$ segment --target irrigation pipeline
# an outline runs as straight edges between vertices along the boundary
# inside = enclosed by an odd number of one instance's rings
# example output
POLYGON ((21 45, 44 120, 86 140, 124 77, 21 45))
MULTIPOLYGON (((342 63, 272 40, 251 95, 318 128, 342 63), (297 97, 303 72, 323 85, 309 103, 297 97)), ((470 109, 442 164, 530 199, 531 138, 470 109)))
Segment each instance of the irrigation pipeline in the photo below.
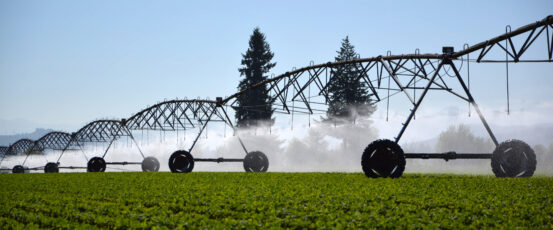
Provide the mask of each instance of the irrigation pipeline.
MULTIPOLYGON (((529 36, 522 48, 522 52, 519 52, 516 59, 511 61, 507 60, 481 60, 485 56, 492 46, 502 41, 507 40, 512 44, 511 38, 518 35, 543 27, 549 30, 548 26, 553 25, 553 14, 540 21, 521 27, 514 31, 509 32, 469 47, 458 52, 450 54, 410 54, 394 55, 380 56, 368 58, 363 58, 345 61, 335 62, 329 62, 317 65, 312 65, 297 69, 266 80, 240 92, 234 94, 222 100, 225 103, 252 89, 267 85, 284 78, 310 70, 322 68, 326 67, 330 68, 342 65, 355 64, 378 61, 385 61, 411 59, 428 59, 443 60, 445 57, 454 60, 462 56, 476 51, 481 50, 480 58, 473 60, 475 62, 496 62, 500 63, 511 62, 552 62, 551 52, 549 52, 549 60, 519 60, 520 56, 535 39, 537 36, 531 41, 533 33, 529 36)), ((553 45, 548 43, 551 47, 553 45)))
MULTIPOLYGON (((318 109, 312 109, 310 105, 318 103, 311 101, 311 84, 316 83, 320 90, 319 97, 329 85, 328 69, 352 64, 366 74, 376 65, 377 80, 365 79, 378 101, 387 100, 392 96, 403 92, 414 106, 410 115, 396 139, 397 142, 409 123, 428 90, 436 89, 445 90, 466 101, 475 109, 495 144, 498 144, 463 81, 453 61, 467 62, 467 69, 470 62, 483 63, 506 63, 506 72, 510 63, 523 63, 552 62, 553 58, 553 36, 549 34, 553 29, 553 16, 548 16, 542 20, 519 28, 515 30, 506 29, 504 34, 472 46, 465 45, 461 51, 454 52, 452 47, 444 47, 441 54, 423 54, 417 49, 414 54, 392 55, 390 51, 384 56, 380 56, 319 64, 313 64, 270 78, 225 98, 219 98, 212 100, 192 99, 163 101, 140 111, 127 119, 117 120, 100 120, 91 122, 71 135, 65 133, 61 139, 51 141, 52 146, 42 146, 41 150, 49 148, 59 150, 59 144, 65 145, 58 159, 58 163, 64 152, 76 144, 82 150, 81 144, 89 142, 100 142, 109 144, 102 158, 106 155, 112 143, 120 137, 129 137, 139 149, 141 156, 145 157, 132 135, 132 130, 149 130, 172 131, 185 130, 189 128, 199 128, 198 138, 207 126, 208 122, 221 121, 233 128, 232 122, 224 109, 232 106, 229 102, 248 92, 259 87, 269 86, 277 91, 274 100, 280 99, 283 107, 290 113, 289 106, 286 105, 289 87, 293 85, 292 91, 291 108, 292 116, 294 112, 302 113, 295 104, 296 101, 305 103, 306 108, 302 108, 310 115, 318 109), (548 59, 541 59, 521 60, 522 56, 525 52, 544 31, 547 36, 547 43, 548 59), (439 73, 442 68, 452 78, 458 78, 467 96, 465 97, 452 91, 445 83, 439 73), (494 47, 498 47, 505 52, 505 59, 490 59, 488 53, 494 47), (398 89, 380 87, 384 70, 388 73, 387 79, 397 85, 398 89), (528 33, 524 43, 518 50, 515 47, 511 38, 528 33), (403 73, 412 77, 410 83, 402 85, 397 78, 403 73), (310 80, 302 86, 296 80, 304 73, 309 73, 310 80), (417 99, 415 92, 412 98, 406 89, 425 90, 417 99), (380 98, 375 89, 383 89, 388 91, 388 97, 380 98), (430 80, 425 87, 414 87, 418 80, 430 80), (319 76, 324 72, 326 85, 322 88, 319 76), (469 54, 479 51, 476 59, 470 59, 469 54), (444 68, 448 66, 456 74, 452 76, 444 68), (405 66, 409 60, 415 66, 411 69, 405 66), (303 93, 308 86, 309 97, 303 93), (284 83, 283 88, 279 88, 278 83, 284 83), (390 95, 390 90, 398 91, 390 95), (442 81, 443 85, 439 84, 438 79, 442 81), (378 87, 373 86, 376 80, 378 87), (439 62, 436 69, 435 62, 439 62), (462 57, 467 54, 466 60, 462 57), (427 77, 432 74, 432 78, 427 77), (427 71, 430 67, 434 68, 427 71)), ((31 140, 20 140, 7 148, 3 158, 7 155, 17 155, 21 153, 27 153, 38 143, 31 140)), ((218 162, 239 160, 233 159, 213 158, 215 159, 198 159, 198 161, 211 161, 218 162)), ((419 155, 413 154, 406 157, 430 157, 424 154, 419 155)), ((461 158, 474 156, 463 154, 458 154, 454 157, 461 158)), ((448 159, 453 154, 443 153, 441 158, 448 159)), ((509 89, 507 84, 507 96, 509 101, 509 89)), ((365 76, 361 76, 356 80, 360 81, 365 76)), ((138 162, 129 162, 127 164, 138 164, 138 162)), ((197 137, 189 151, 193 148, 197 137)), ((241 140, 242 147, 247 152, 241 140)), ((122 164, 127 162, 112 162, 122 164)), ((69 166, 64 166, 68 168, 77 168, 69 166)))

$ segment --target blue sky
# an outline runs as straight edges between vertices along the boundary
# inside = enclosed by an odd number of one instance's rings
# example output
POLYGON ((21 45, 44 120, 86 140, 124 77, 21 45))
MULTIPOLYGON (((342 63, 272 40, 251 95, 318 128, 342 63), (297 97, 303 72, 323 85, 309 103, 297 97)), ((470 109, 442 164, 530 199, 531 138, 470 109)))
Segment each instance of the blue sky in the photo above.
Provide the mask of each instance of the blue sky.
MULTIPOLYGON (((333 59, 342 39, 347 35, 362 57, 384 55, 389 49, 393 54, 412 53, 418 47, 422 53, 439 53, 443 45, 452 45, 459 51, 464 43, 474 44, 503 33, 506 24, 510 24, 514 28, 539 20, 553 13, 553 1, 273 1, 269 2, 251 1, 16 1, 0 0, 0 122, 0 134, 19 132, 35 126, 58 129, 77 129, 86 122, 99 118, 119 118, 128 117, 143 108, 164 99, 226 96, 235 92, 238 83, 241 54, 246 51, 249 37, 254 27, 259 26, 266 35, 273 51, 277 65, 272 72, 279 74, 312 62, 323 63, 333 59), (13 125, 19 122, 30 125, 13 125)), ((550 105, 553 83, 551 63, 512 67, 513 108, 529 112, 537 105, 550 105)), ((493 84, 504 84, 504 66, 492 64, 484 67, 471 66, 475 71, 474 94, 484 107, 499 109, 505 104, 504 88, 493 84)), ((455 100, 451 96, 449 101, 429 101, 427 105, 439 108, 455 100)), ((399 111, 407 111, 406 107, 393 107, 399 111)), ((550 118, 543 118, 543 122, 553 122, 550 118)))

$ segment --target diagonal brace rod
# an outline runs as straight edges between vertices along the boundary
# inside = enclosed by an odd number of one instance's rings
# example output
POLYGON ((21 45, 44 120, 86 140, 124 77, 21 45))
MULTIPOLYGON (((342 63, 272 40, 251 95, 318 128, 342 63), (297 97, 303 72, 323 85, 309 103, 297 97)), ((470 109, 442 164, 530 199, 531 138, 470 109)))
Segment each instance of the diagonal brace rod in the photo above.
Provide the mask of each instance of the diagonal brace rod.
POLYGON ((226 118, 228 125, 232 128, 234 133, 235 133, 245 153, 248 154, 248 152, 245 146, 238 133, 239 132, 236 132, 236 129, 232 123, 232 122, 229 117, 226 111, 222 106, 221 109, 223 112, 226 118))
POLYGON ((403 125, 402 128, 399 133, 395 138, 395 142, 397 143, 398 142, 405 131, 416 112, 430 88, 438 74, 443 65, 443 61, 441 62, 440 62, 436 70, 427 84, 424 90, 420 96, 418 100, 414 105, 414 107, 408 117, 406 121, 403 125))
POLYGON ((457 69, 453 63, 449 60, 449 64, 453 70, 462 87, 467 95, 468 98, 470 103, 472 104, 480 119, 487 131, 490 137, 494 143, 497 148, 499 144, 495 136, 484 117, 481 112, 479 108, 471 94, 464 82, 457 69))

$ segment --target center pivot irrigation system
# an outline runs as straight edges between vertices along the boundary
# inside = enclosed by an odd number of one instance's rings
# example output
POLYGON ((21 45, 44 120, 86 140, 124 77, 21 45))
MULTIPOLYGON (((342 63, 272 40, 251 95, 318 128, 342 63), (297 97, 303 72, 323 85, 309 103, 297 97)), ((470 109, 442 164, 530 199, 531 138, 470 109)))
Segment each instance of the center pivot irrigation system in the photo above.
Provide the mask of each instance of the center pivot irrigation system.
POLYGON ((253 105, 245 106, 237 105, 237 98, 246 97, 251 90, 261 87, 269 92, 274 112, 292 115, 292 121, 295 114, 312 115, 316 113, 324 113, 331 94, 328 89, 334 78, 345 66, 356 68, 360 74, 355 79, 367 86, 372 97, 376 99, 373 103, 384 102, 389 106, 389 98, 397 94, 404 94, 413 107, 397 136, 392 140, 385 139, 373 141, 364 150, 361 161, 363 171, 369 177, 400 177, 405 169, 406 158, 439 159, 451 160, 458 159, 491 159, 492 170, 497 177, 528 177, 533 175, 537 164, 534 152, 526 142, 516 140, 498 141, 476 103, 470 91, 470 63, 505 63, 507 78, 507 101, 509 101, 508 71, 510 63, 533 63, 540 62, 551 63, 553 52, 553 16, 549 16, 540 21, 512 30, 507 26, 504 34, 472 46, 465 44, 462 51, 455 52, 453 47, 443 47, 442 54, 421 54, 418 50, 413 54, 379 56, 370 58, 359 58, 347 61, 311 65, 270 78, 245 90, 225 98, 219 97, 214 100, 177 100, 165 101, 149 107, 126 119, 93 121, 74 133, 51 132, 36 141, 25 139, 20 140, 7 147, 0 147, 3 161, 6 156, 26 155, 24 162, 13 167, 12 172, 17 173, 33 170, 43 170, 47 172, 57 172, 61 169, 86 169, 90 172, 104 172, 107 165, 119 165, 136 164, 141 165, 143 171, 159 171, 159 161, 151 156, 146 158, 132 132, 145 131, 181 131, 195 129, 199 131, 188 150, 176 150, 169 158, 169 167, 172 172, 192 172, 195 162, 242 162, 246 172, 263 172, 268 170, 269 162, 265 154, 259 151, 249 151, 237 132, 234 132, 245 154, 244 158, 233 159, 225 158, 195 158, 190 154, 209 122, 222 122, 236 131, 235 127, 227 112, 229 108, 240 108, 258 112, 267 105, 253 105), (469 103, 469 113, 472 106, 496 147, 493 153, 457 153, 452 151, 444 153, 404 153, 398 143, 425 97, 430 90, 445 91, 469 103), (115 140, 126 138, 134 143, 143 158, 143 162, 108 162, 104 159, 115 140), (88 143, 108 143, 102 156, 89 159, 83 154, 89 163, 85 166, 62 166, 59 162, 66 151, 83 151, 83 146, 88 143), (49 162, 43 167, 31 168, 24 166, 28 156, 46 150, 60 151, 57 162, 49 162), (543 57, 529 59, 527 54, 530 47, 537 47, 543 57), (465 62, 467 79, 464 80, 460 72, 465 62), (547 44, 546 52, 535 43, 547 44), (477 59, 470 59, 471 54, 475 55, 477 59), (454 87, 450 81, 456 82, 454 87))

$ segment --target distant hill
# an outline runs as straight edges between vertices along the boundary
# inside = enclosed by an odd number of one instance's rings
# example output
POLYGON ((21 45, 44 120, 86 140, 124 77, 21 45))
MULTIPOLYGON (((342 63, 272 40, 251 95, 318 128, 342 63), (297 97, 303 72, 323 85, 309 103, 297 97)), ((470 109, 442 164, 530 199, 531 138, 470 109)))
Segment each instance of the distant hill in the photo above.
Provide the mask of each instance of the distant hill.
MULTIPOLYGON (((547 146, 551 143, 553 143, 553 123, 541 123, 543 124, 530 125, 526 125, 500 126, 492 124, 491 123, 491 127, 497 138, 499 142, 501 142, 510 139, 519 139, 524 141, 532 146, 539 144, 547 146)), ((475 135, 486 137, 488 136, 483 126, 481 125, 470 125, 471 129, 475 135)))
POLYGON ((0 146, 8 146, 13 143, 21 139, 27 138, 29 139, 36 140, 40 138, 46 134, 54 130, 50 129, 46 129, 38 128, 33 132, 29 133, 25 133, 10 135, 0 135, 0 146))
MULTIPOLYGON (((499 142, 511 139, 517 139, 522 140, 533 147, 538 144, 549 146, 549 144, 553 143, 553 123, 545 123, 541 124, 524 126, 519 125, 517 126, 499 126, 491 123, 491 128, 499 142)), ((431 153, 435 151, 435 147, 439 139, 439 133, 436 136, 430 139, 423 141, 405 143, 401 147, 407 152, 429 152, 431 153)), ((468 125, 472 132, 477 136, 488 138, 488 134, 483 126, 479 124, 471 124, 468 125)))

